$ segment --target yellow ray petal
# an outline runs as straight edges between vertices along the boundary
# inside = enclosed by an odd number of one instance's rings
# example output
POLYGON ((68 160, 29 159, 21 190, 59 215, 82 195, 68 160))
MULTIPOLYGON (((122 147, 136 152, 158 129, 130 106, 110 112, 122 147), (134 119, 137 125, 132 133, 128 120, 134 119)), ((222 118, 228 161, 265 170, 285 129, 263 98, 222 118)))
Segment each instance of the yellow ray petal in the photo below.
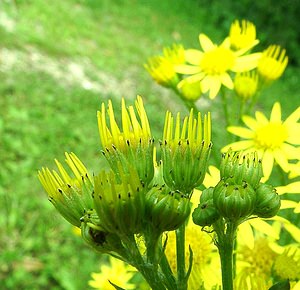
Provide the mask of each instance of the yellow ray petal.
POLYGON ((249 220, 249 222, 254 229, 262 233, 263 233, 268 236, 272 237, 277 240, 279 239, 279 233, 269 224, 265 221, 261 219, 258 218, 256 219, 249 220))
POLYGON ((248 71, 253 69, 257 67, 258 61, 261 56, 261 54, 259 53, 253 53, 248 55, 237 57, 234 66, 230 69, 234 72, 239 72, 248 71))
POLYGON ((235 126, 231 126, 227 128, 228 132, 229 132, 240 137, 248 139, 252 139, 254 137, 254 133, 250 130, 246 128, 242 127, 235 126))
POLYGON ((276 102, 273 106, 270 117, 270 122, 281 122, 281 107, 279 102, 276 102))
POLYGON ((274 157, 271 151, 267 150, 266 150, 263 155, 262 160, 263 173, 265 178, 268 179, 270 176, 273 168, 274 162, 274 157))
POLYGON ((203 52, 199 51, 201 50, 192 49, 188 49, 186 50, 185 51, 185 57, 186 61, 194 65, 199 65, 203 55, 203 52))
POLYGON ((202 48, 204 52, 210 51, 211 50, 215 48, 215 46, 208 36, 206 35, 201 33, 199 36, 199 41, 202 48))

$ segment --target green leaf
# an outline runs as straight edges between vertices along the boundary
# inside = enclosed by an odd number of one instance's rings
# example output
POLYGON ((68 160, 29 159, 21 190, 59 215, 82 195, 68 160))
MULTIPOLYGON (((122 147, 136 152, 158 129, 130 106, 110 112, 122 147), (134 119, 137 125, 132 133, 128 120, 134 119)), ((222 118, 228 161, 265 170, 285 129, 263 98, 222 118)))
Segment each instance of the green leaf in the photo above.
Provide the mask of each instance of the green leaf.
POLYGON ((115 287, 116 290, 127 290, 125 289, 124 289, 116 285, 109 280, 108 280, 110 284, 114 287, 115 287))
POLYGON ((282 281, 275 284, 268 289, 270 290, 290 290, 290 285, 289 280, 284 280, 286 281, 282 281))

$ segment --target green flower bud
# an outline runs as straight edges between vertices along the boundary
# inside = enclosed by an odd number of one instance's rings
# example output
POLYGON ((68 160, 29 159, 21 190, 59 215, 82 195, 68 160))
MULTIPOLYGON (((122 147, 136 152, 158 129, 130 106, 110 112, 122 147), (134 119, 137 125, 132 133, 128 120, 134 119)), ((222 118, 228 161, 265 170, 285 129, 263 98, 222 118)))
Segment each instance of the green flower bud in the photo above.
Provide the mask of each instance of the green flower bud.
POLYGON ((156 231, 159 233, 166 231, 171 231, 177 229, 188 217, 190 213, 191 209, 191 201, 178 191, 172 191, 166 186, 164 185, 160 187, 153 187, 146 195, 146 224, 151 226, 152 230, 156 231))
POLYGON ((235 183, 233 178, 229 178, 225 180, 223 178, 217 185, 214 190, 213 195, 213 199, 215 207, 219 211, 220 215, 227 219, 231 221, 237 221, 241 219, 245 218, 251 215, 254 209, 256 198, 256 194, 254 190, 251 185, 245 182, 241 185, 235 183))
POLYGON ((118 170, 120 165, 122 166, 122 170, 129 174, 129 167, 135 167, 140 179, 147 185, 151 182, 154 174, 153 153, 154 155, 154 141, 152 137, 146 112, 144 108, 142 98, 138 96, 135 105, 138 117, 137 117, 133 106, 126 107, 125 100, 122 98, 122 129, 121 131, 115 119, 113 106, 111 101, 109 101, 107 111, 110 125, 108 128, 106 121, 106 109, 104 103, 102 103, 101 111, 97 113, 99 131, 101 142, 104 149, 102 152, 105 157, 108 161, 112 170, 117 174, 119 174, 118 170))
POLYGON ((137 173, 134 169, 130 169, 130 174, 126 174, 120 170, 121 181, 118 181, 116 175, 112 172, 108 173, 102 172, 97 176, 94 177, 95 189, 93 196, 95 209, 100 219, 100 226, 107 232, 115 233, 121 235, 127 235, 136 234, 141 231, 142 223, 144 218, 145 202, 145 196, 143 190, 143 186, 140 182, 137 173))
POLYGON ((194 188, 202 184, 208 165, 208 160, 211 149, 211 128, 210 115, 204 117, 203 128, 202 127, 201 114, 199 113, 196 121, 193 116, 193 110, 190 111, 190 116, 185 118, 181 130, 180 125, 180 115, 178 112, 174 129, 174 120, 171 113, 167 111, 163 136, 163 140, 161 143, 162 152, 163 172, 164 179, 167 185, 173 190, 179 190, 189 197, 194 188))
POLYGON ((66 220, 79 228, 81 224, 80 219, 88 209, 92 208, 93 202, 91 195, 93 191, 94 186, 90 176, 87 171, 84 165, 74 153, 65 153, 67 163, 73 174, 70 176, 60 162, 56 160, 55 161, 58 168, 58 172, 53 170, 52 172, 47 168, 43 168, 38 174, 39 180, 47 192, 49 200, 66 220))
POLYGON ((243 152, 233 152, 230 150, 221 156, 223 157, 220 167, 220 172, 221 178, 228 179, 226 178, 232 177, 235 183, 240 185, 244 182, 250 184, 253 188, 257 187, 263 175, 261 162, 258 158, 256 152, 248 154, 243 154, 243 152))
POLYGON ((97 251, 101 253, 112 253, 110 252, 118 253, 123 250, 123 246, 121 241, 118 235, 106 232, 98 229, 94 226, 92 224, 83 222, 81 225, 81 234, 84 241, 90 246, 97 251))
POLYGON ((280 208, 281 204, 280 197, 273 186, 266 184, 260 183, 260 184, 256 190, 256 201, 255 208, 253 214, 254 214, 262 218, 269 218, 275 216, 280 208))
POLYGON ((203 203, 213 199, 213 193, 214 189, 213 187, 209 187, 209 188, 203 190, 200 196, 200 203, 203 203))
POLYGON ((192 216, 194 223, 198 225, 203 227, 206 226, 210 226, 217 221, 220 217, 219 213, 215 207, 212 198, 208 200, 200 203, 198 206, 193 212, 192 216))

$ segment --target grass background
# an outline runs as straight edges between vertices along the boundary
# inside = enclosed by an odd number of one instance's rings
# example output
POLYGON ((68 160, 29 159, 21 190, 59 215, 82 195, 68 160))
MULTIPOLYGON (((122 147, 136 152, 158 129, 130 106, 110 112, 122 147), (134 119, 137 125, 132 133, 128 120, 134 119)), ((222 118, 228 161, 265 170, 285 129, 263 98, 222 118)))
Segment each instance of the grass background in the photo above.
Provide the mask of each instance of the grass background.
MULTIPOLYGON (((37 178, 37 170, 44 166, 54 168, 53 158, 64 159, 63 153, 73 151, 83 160, 91 172, 98 172, 106 166, 100 156, 100 146, 95 113, 100 107, 101 102, 110 98, 114 100, 117 112, 121 96, 130 104, 138 93, 143 96, 154 136, 159 140, 163 126, 165 110, 186 112, 179 100, 168 91, 155 84, 142 66, 149 56, 160 53, 162 48, 181 41, 186 47, 198 47, 198 33, 204 32, 217 42, 227 35, 231 21, 243 17, 261 25, 257 27, 259 39, 261 32, 263 39, 259 49, 263 48, 264 43, 277 43, 273 34, 267 35, 260 18, 238 10, 233 13, 228 5, 227 15, 217 1, 176 0, 126 0, 55 0, 51 1, 33 0, 0 0, 0 215, 0 273, 1 289, 87 289, 90 272, 99 270, 99 256, 84 245, 80 238, 72 234, 72 229, 59 215, 49 202, 37 178)), ((265 91, 256 108, 268 113, 277 99, 282 103, 284 117, 291 113, 300 103, 299 69, 293 60, 294 66, 289 66, 281 80, 265 91)), ((213 139, 216 153, 226 143, 221 105, 218 99, 212 103, 204 99, 198 102, 204 112, 211 110, 213 115, 213 139)), ((297 43, 297 34, 290 28, 289 35, 296 35, 291 41, 297 43)), ((294 45, 294 60, 299 52, 294 45)), ((218 162, 217 158, 212 158, 212 163, 218 162)))

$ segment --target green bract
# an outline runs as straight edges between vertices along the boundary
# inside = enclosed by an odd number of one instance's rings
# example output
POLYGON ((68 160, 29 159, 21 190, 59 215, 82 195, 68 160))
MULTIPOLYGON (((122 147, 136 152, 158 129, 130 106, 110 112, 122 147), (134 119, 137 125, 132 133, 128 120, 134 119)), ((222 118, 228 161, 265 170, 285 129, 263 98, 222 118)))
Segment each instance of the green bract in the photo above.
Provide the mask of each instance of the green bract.
POLYGON ((220 218, 220 217, 219 213, 215 207, 212 199, 209 200, 204 202, 201 202, 198 206, 194 211, 192 215, 193 221, 196 224, 200 226, 210 226, 220 218))
POLYGON ((172 191, 168 187, 164 185, 160 187, 154 187, 147 193, 146 198, 146 216, 147 224, 151 226, 153 230, 154 230, 160 233, 164 231, 169 231, 177 229, 187 218, 189 216, 191 209, 191 203, 189 199, 184 196, 181 192, 177 191, 172 191))
POLYGON ((233 177, 225 180, 222 179, 217 185, 214 190, 213 194, 213 198, 214 204, 221 216, 222 216, 226 219, 233 221, 236 221, 240 219, 243 219, 251 215, 254 209, 256 198, 256 194, 254 190, 250 184, 244 182, 243 185, 235 184, 233 177))
POLYGON ((127 174, 121 173, 121 180, 117 181, 115 174, 112 172, 108 173, 102 172, 94 178, 95 182, 95 190, 93 196, 95 209, 100 219, 100 225, 105 231, 122 235, 128 235, 138 233, 141 231, 142 226, 142 222, 144 218, 145 200, 145 194, 143 191, 143 187, 139 180, 138 176, 135 170, 131 170, 131 174, 127 174))
POLYGON ((241 152, 232 152, 230 149, 228 152, 222 155, 222 161, 220 167, 220 172, 221 178, 225 179, 231 177, 235 183, 240 185, 244 182, 249 183, 253 188, 257 187, 263 175, 261 162, 258 158, 256 153, 246 154, 246 155, 241 152))
POLYGON ((253 214, 254 214, 262 218, 269 218, 275 216, 280 208, 281 204, 280 197, 277 193, 275 188, 273 186, 266 184, 260 183, 260 184, 256 190, 256 201, 255 208, 253 214))
POLYGON ((210 115, 204 117, 203 123, 202 125, 201 115, 199 112, 196 120, 191 109, 190 116, 185 118, 181 127, 180 114, 178 113, 175 121, 171 113, 167 111, 163 137, 163 141, 161 142, 163 169, 163 174, 166 184, 173 190, 179 190, 189 197, 194 188, 202 184, 207 168, 212 144, 211 143, 211 128, 210 115))

